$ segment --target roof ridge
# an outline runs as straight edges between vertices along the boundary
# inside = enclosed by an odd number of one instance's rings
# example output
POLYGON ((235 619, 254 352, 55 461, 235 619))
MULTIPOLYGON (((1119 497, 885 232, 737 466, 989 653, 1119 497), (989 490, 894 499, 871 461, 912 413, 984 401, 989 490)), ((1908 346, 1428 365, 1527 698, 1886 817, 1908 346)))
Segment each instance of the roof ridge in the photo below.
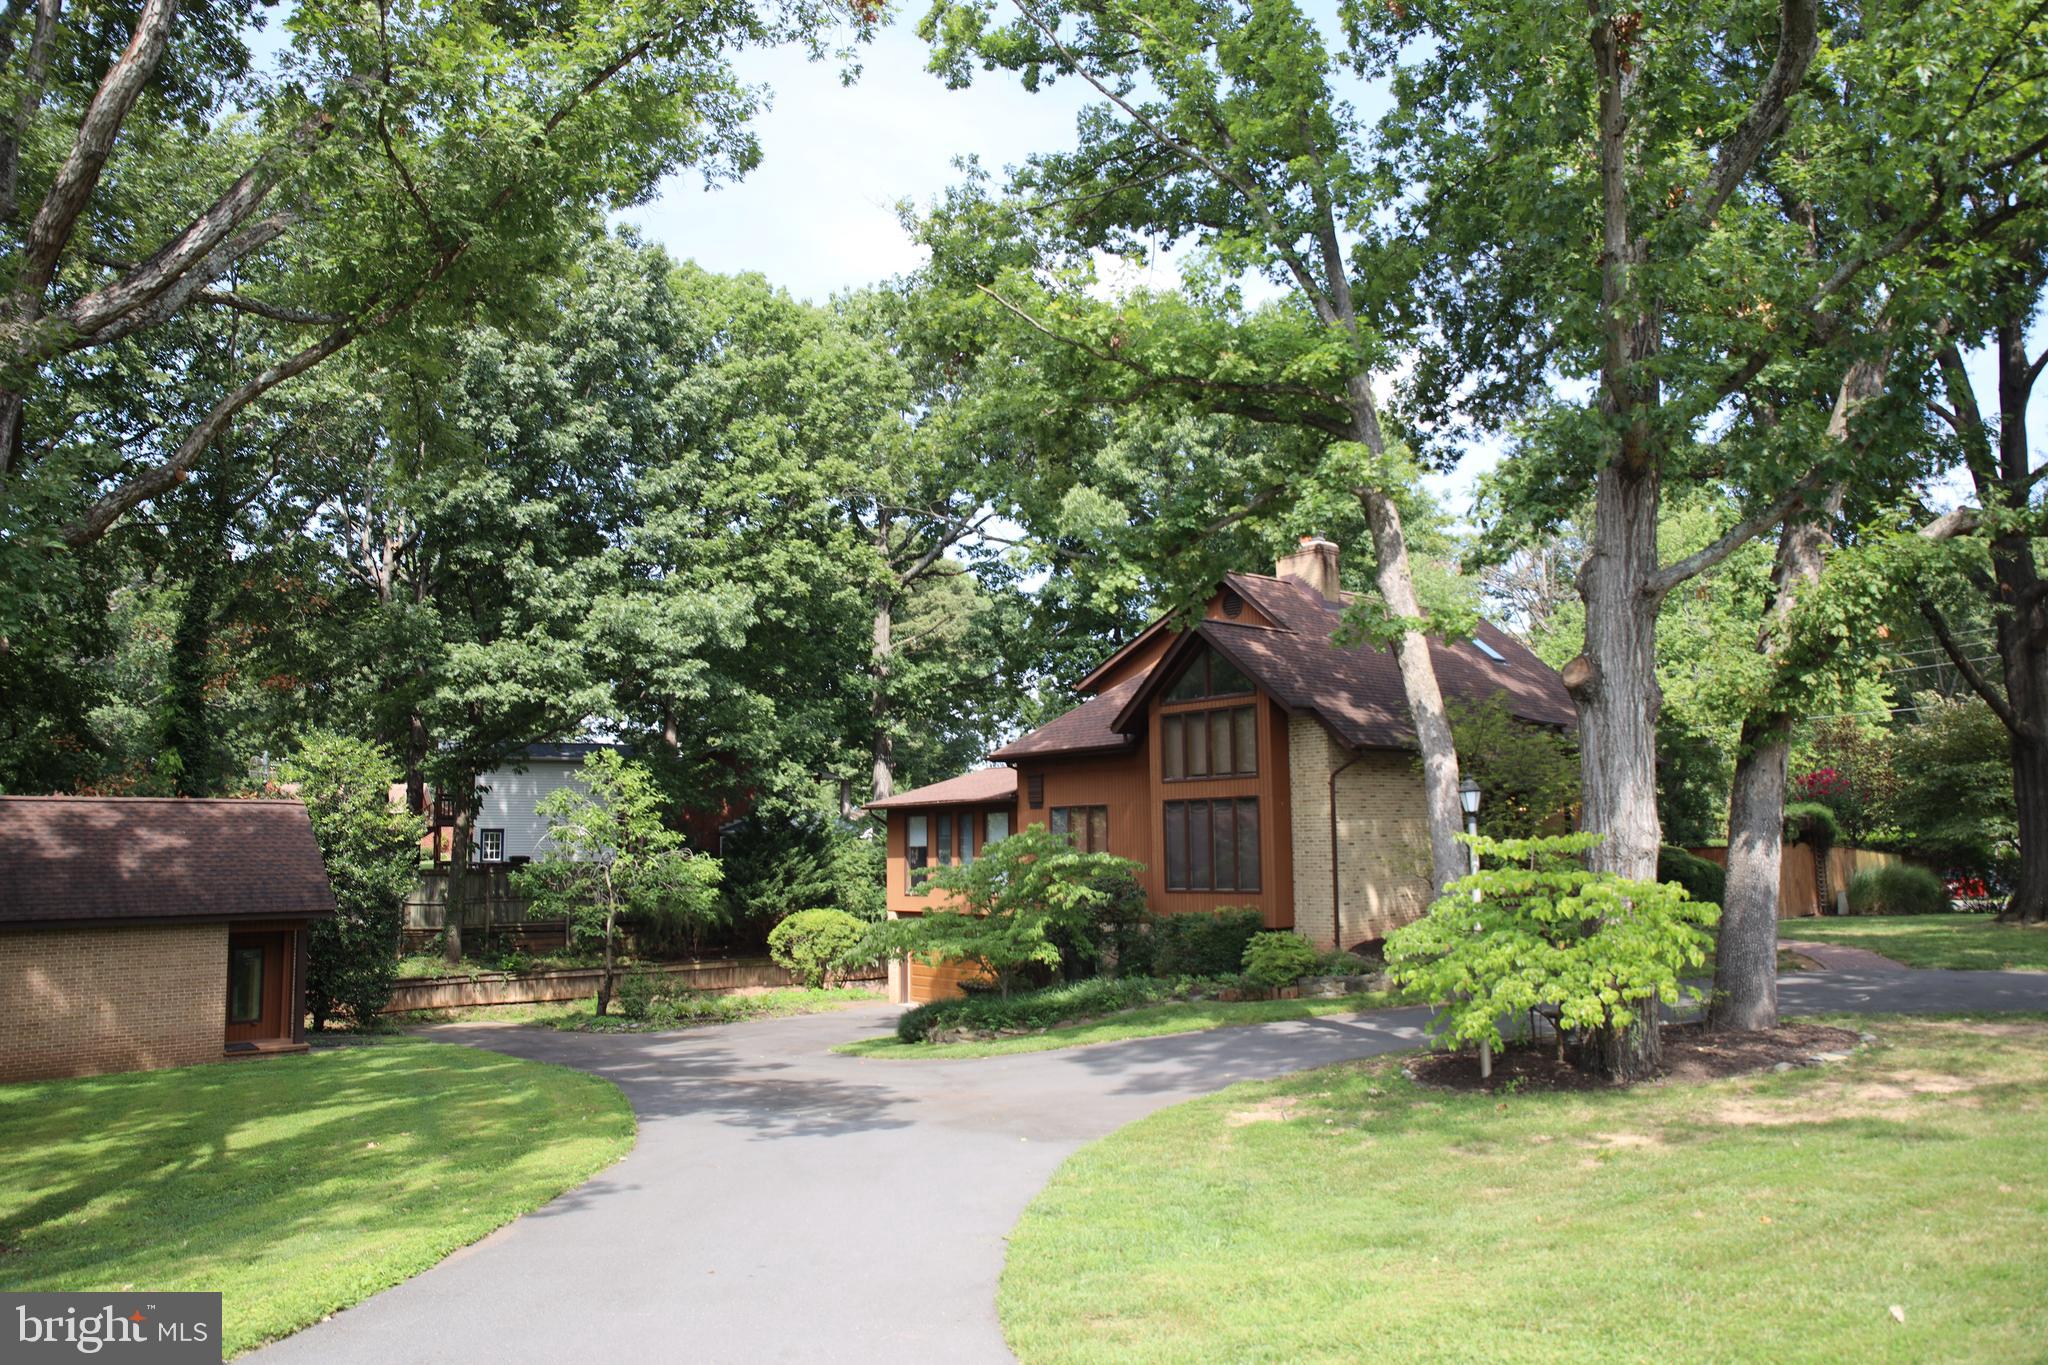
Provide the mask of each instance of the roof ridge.
POLYGON ((77 794, 0 794, 0 801, 25 802, 92 802, 157 803, 186 805, 209 804, 238 805, 250 804, 291 805, 303 806, 305 801, 296 797, 273 797, 265 795, 202 797, 77 794))

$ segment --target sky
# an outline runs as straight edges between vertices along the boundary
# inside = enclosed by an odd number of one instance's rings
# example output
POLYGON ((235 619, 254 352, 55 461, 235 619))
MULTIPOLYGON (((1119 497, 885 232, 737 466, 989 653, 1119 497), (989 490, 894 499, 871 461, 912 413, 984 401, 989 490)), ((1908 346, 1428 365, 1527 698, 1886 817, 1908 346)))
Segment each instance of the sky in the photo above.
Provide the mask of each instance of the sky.
POLYGON ((898 222, 897 205, 907 199, 922 207, 963 178, 954 160, 972 154, 996 172, 1035 151, 1070 147, 1084 88, 1066 82, 1033 96, 1005 74, 989 74, 966 90, 950 91, 924 68, 927 53, 910 17, 899 17, 860 53, 861 75, 853 85, 842 85, 836 60, 810 62, 793 47, 750 52, 734 64, 744 80, 771 87, 774 107, 755 121, 763 163, 743 181, 705 192, 700 178, 686 173, 663 182, 658 199, 618 215, 678 256, 723 273, 758 271, 799 298, 821 303, 837 291, 890 278, 918 267, 922 257, 898 222))

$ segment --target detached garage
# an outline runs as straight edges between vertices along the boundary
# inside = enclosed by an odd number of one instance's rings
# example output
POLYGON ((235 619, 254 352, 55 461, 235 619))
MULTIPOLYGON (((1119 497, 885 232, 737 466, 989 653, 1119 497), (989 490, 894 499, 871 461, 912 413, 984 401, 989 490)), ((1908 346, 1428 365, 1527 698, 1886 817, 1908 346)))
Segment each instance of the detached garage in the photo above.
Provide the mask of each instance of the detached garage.
POLYGON ((308 923, 334 912, 334 901, 304 805, 285 801, 122 798, 0 797, 0 1082, 177 1066, 305 1049, 304 1008, 308 923))

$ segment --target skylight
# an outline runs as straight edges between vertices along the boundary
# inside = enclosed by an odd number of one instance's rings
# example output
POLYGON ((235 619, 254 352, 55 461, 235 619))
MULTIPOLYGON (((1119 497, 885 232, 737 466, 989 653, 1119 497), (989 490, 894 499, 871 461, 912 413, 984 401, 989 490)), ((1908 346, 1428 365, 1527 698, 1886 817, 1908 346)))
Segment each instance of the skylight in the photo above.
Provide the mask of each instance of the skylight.
POLYGON ((1503 664, 1507 662, 1504 656, 1484 640, 1475 637, 1471 642, 1480 652, 1492 661, 1503 664))

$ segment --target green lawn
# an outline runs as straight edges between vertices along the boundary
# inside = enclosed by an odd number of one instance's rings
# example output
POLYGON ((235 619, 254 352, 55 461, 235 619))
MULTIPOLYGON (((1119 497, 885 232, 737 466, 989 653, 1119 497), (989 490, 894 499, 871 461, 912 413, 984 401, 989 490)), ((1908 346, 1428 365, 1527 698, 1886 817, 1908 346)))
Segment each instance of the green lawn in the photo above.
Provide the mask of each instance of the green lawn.
POLYGON ((402 1023, 488 1022, 528 1024, 568 1031, 597 1032, 646 1032, 767 1017, 814 1013, 884 1000, 882 991, 866 988, 838 988, 816 989, 789 987, 742 993, 694 995, 669 1001, 651 1018, 631 1021, 619 1013, 615 1002, 609 1014, 596 1016, 594 999, 525 1005, 480 1006, 438 1011, 415 1011, 398 1017, 402 1023))
POLYGON ((612 1083, 571 1070, 457 1046, 395 1040, 304 1054, 173 1070, 0 1087, 0 1281, 14 1292, 133 1288, 224 1291, 224 1346, 231 1355, 285 1335, 417 1273, 617 1160, 633 1146, 635 1121, 623 1096, 612 1083))
POLYGON ((1131 1010, 1096 1020, 1037 1033, 988 1040, 936 1044, 899 1042, 894 1036, 862 1040, 838 1046, 833 1051, 860 1056, 911 1059, 973 1058, 1052 1050, 1139 1038, 1348 1013, 1400 1004, 1399 996, 1390 992, 1356 994, 1338 998, 1229 1002, 1173 1002, 1131 1010))
POLYGON ((1992 915, 1950 913, 1914 916, 1859 916, 1781 921, 1779 936, 1870 950, 1915 968, 2048 971, 2048 927, 1997 923, 1992 915))
POLYGON ((1024 1362, 1403 1360, 2040 1360, 2048 1324, 2034 1253, 2048 1224, 2048 1146, 2039 1139, 2048 1089, 2048 1019, 2008 1017, 1995 1023, 1868 1017, 1853 1022, 1882 1039, 1843 1064, 1706 1084, 1560 1095, 1472 1096, 1425 1090, 1404 1079, 1398 1056, 1243 1085, 1159 1113, 1077 1152, 1030 1207, 1011 1235, 998 1308, 1010 1344, 1024 1362))

